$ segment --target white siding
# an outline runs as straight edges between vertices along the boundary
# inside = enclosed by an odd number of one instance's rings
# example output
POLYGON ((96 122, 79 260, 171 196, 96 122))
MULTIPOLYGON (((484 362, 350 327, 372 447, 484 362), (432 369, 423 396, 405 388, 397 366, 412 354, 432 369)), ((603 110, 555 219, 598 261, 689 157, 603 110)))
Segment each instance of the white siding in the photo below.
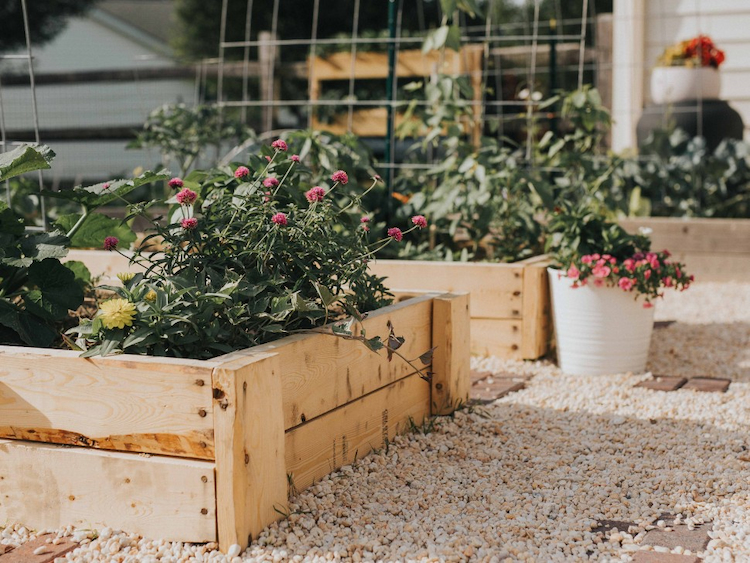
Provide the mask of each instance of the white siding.
MULTIPOLYGON (((643 72, 643 90, 641 94, 644 105, 650 102, 649 84, 651 71, 655 65, 658 57, 667 46, 702 34, 709 35, 720 49, 726 52, 726 61, 720 68, 722 78, 721 97, 729 102, 742 116, 746 130, 746 138, 750 137, 750 0, 646 0, 644 4, 643 17, 630 21, 626 25, 642 29, 643 47, 614 43, 615 82, 614 89, 629 87, 625 71, 617 84, 617 61, 628 61, 627 53, 621 51, 643 50, 643 62, 633 70, 643 72)), ((621 149, 628 145, 637 120, 640 114, 621 104, 616 104, 612 111, 617 122, 613 130, 613 147, 621 149), (618 142, 618 138, 627 139, 628 143, 618 142)), ((626 13, 625 6, 634 0, 615 0, 615 20, 619 13, 626 13)))

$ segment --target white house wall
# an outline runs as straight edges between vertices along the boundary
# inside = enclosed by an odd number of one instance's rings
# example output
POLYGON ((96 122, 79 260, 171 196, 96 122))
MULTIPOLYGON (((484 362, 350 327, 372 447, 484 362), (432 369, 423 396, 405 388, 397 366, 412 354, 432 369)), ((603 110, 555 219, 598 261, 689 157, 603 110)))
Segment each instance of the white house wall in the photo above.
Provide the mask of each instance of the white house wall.
POLYGON ((616 122, 613 131, 612 146, 616 151, 635 146, 635 128, 642 108, 630 108, 622 96, 618 101, 617 92, 634 86, 633 73, 642 73, 642 84, 637 96, 642 99, 642 105, 650 102, 649 84, 651 71, 666 46, 703 34, 710 36, 719 48, 726 52, 726 61, 721 67, 721 98, 727 100, 743 117, 747 139, 750 128, 750 0, 615 0, 614 5, 614 19, 616 27, 620 16, 620 25, 630 30, 631 37, 638 35, 638 27, 643 40, 643 46, 627 42, 619 42, 615 36, 613 59, 614 63, 613 88, 615 95, 613 102, 613 116, 616 122), (632 5, 643 1, 643 9, 639 17, 631 20, 622 20, 622 15, 632 11, 632 5), (633 59, 633 54, 640 50, 643 54, 642 60, 633 59))

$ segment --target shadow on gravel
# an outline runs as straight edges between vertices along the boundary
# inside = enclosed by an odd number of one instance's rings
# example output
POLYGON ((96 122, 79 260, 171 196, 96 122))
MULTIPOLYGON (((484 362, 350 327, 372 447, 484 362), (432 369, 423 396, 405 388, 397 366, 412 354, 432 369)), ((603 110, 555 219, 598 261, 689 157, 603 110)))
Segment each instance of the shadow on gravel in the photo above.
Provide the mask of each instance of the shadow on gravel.
POLYGON ((672 375, 686 377, 704 376, 729 378, 733 381, 750 382, 750 324, 743 322, 731 323, 693 324, 678 323, 653 332, 647 369, 657 375, 672 375))
POLYGON ((746 521, 750 482, 750 463, 739 460, 747 453, 748 433, 726 431, 710 424, 664 418, 652 419, 594 414, 585 410, 586 406, 547 408, 504 402, 485 408, 485 417, 465 413, 443 421, 434 433, 401 438, 380 459, 366 458, 355 465, 353 474, 337 474, 293 501, 310 514, 296 514, 273 535, 284 539, 291 528, 299 535, 290 545, 282 540, 275 545, 286 549, 290 557, 308 554, 308 542, 317 543, 314 553, 338 553, 348 560, 356 552, 365 560, 418 560, 431 557, 443 561, 478 561, 509 557, 514 561, 617 561, 625 552, 621 545, 591 531, 597 520, 638 521, 688 509, 716 520, 708 510, 725 502, 723 519, 746 521), (311 526, 318 540, 308 536, 311 526), (316 529, 321 520, 325 522, 324 530, 316 529))

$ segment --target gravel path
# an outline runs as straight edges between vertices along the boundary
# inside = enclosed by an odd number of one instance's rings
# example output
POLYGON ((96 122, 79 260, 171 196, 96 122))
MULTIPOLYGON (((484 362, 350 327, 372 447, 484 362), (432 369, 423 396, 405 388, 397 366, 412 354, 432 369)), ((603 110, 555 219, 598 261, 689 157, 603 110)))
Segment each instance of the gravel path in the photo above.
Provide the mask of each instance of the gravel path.
MULTIPOLYGON (((627 374, 603 377, 567 377, 547 362, 521 363, 488 358, 474 361, 474 369, 535 374, 524 390, 509 395, 491 405, 439 420, 431 429, 398 438, 389 449, 343 469, 292 500, 292 517, 267 529, 242 557, 226 557, 208 547, 153 542, 107 530, 97 539, 67 555, 68 560, 81 561, 392 561, 631 561, 635 552, 647 550, 666 551, 643 543, 649 529, 666 525, 658 521, 662 513, 677 514, 689 528, 709 529, 710 543, 700 554, 707 561, 750 561, 750 284, 705 284, 698 284, 685 294, 671 295, 657 308, 657 319, 679 321, 654 333, 649 369, 658 374, 725 376, 733 380, 727 393, 704 393, 682 390, 667 393, 632 387, 648 376, 627 374), (602 519, 632 522, 632 528, 607 535, 592 531, 602 519)), ((0 532, 0 543, 16 543, 30 536, 11 526, 0 532)), ((687 553, 680 546, 673 553, 687 553)))

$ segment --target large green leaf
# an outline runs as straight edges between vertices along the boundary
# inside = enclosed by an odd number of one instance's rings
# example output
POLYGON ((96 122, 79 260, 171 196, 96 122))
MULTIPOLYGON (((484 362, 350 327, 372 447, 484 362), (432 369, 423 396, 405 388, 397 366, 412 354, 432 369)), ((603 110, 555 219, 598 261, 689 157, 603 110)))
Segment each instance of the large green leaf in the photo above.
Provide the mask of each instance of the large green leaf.
POLYGON ((68 252, 68 247, 69 240, 65 235, 58 231, 52 231, 28 235, 21 242, 21 249, 25 257, 31 258, 35 261, 41 261, 50 258, 62 258, 66 256, 68 252))
POLYGON ((44 347, 49 347, 55 339, 56 332, 38 318, 19 309, 7 300, 0 298, 0 343, 17 344, 21 342, 31 346, 44 347))
POLYGON ((75 260, 70 260, 63 263, 64 266, 73 272, 77 284, 83 289, 91 285, 92 276, 89 270, 83 262, 75 260))
MULTIPOLYGON (((126 247, 136 240, 136 236, 128 224, 119 219, 111 218, 100 213, 90 213, 79 228, 74 234, 69 245, 74 248, 102 248, 105 237, 112 236, 118 238, 122 246, 126 247)), ((54 225, 63 232, 69 232, 82 215, 76 214, 67 214, 59 217, 54 225)))
POLYGON ((27 310, 41 317, 51 320, 57 320, 65 318, 69 310, 73 310, 79 307, 83 301, 83 292, 80 286, 76 281, 76 277, 74 273, 55 259, 49 259, 34 263, 29 267, 29 285, 38 287, 23 297, 27 310))
POLYGON ((51 160, 54 158, 55 154, 50 148, 44 145, 22 145, 12 151, 0 154, 0 182, 32 171, 42 169, 49 169, 51 160))
POLYGON ((0 202, 0 233, 18 236, 24 233, 24 229, 23 220, 14 213, 4 202, 0 202))
POLYGON ((123 198, 132 191, 144 185, 160 181, 167 181, 171 176, 167 170, 162 170, 158 172, 147 171, 132 180, 114 180, 86 187, 78 186, 68 190, 56 191, 44 190, 43 195, 77 202, 90 210, 123 198))

